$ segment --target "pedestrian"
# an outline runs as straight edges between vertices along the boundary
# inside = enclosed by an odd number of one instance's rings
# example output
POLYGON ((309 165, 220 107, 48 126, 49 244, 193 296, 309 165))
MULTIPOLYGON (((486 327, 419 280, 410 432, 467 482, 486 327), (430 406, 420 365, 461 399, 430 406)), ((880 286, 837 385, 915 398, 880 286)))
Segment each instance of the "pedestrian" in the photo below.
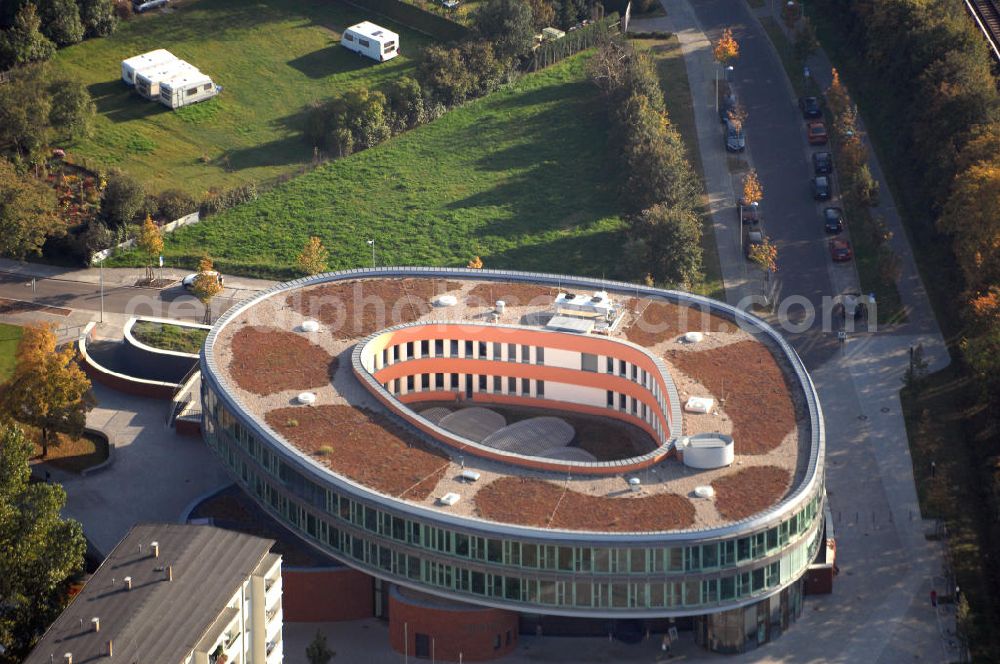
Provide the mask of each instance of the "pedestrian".
POLYGON ((51 480, 51 473, 47 470, 46 469, 44 476, 45 482, 50 484, 51 480))
POLYGON ((930 597, 931 603, 933 607, 937 607, 937 595, 936 590, 932 589, 930 592, 930 597))

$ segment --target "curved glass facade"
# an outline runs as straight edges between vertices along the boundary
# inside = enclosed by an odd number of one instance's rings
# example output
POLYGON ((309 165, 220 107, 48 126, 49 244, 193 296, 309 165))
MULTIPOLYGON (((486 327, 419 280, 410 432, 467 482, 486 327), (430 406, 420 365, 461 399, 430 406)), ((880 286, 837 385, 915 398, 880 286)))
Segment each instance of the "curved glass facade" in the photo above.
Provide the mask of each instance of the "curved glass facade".
MULTIPOLYGON (((761 515, 714 529, 641 533, 593 533, 514 526, 454 515, 398 500, 354 483, 317 464, 246 413, 221 384, 210 359, 214 332, 202 358, 203 433, 208 444, 221 457, 238 483, 268 511, 307 540, 351 566, 392 581, 451 598, 528 613, 591 617, 645 617, 700 616, 729 611, 781 594, 783 606, 790 587, 798 598, 799 582, 823 540, 822 426, 819 422, 807 475, 784 503, 761 515)), ((820 416, 810 382, 806 387, 811 416, 820 416)), ((592 287, 594 280, 579 280, 592 287)))

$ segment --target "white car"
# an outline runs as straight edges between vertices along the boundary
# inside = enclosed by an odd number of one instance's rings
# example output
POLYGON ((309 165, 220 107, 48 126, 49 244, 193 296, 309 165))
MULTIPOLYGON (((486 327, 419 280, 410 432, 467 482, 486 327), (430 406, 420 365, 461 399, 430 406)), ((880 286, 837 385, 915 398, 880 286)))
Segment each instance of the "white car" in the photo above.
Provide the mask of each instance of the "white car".
POLYGON ((168 4, 168 0, 133 0, 133 10, 137 13, 142 13, 149 10, 164 7, 168 4))
MULTIPOLYGON (((195 280, 200 273, 193 273, 184 277, 181 282, 183 287, 188 290, 193 289, 195 280)), ((223 277, 216 271, 209 271, 203 274, 216 277, 218 279, 220 286, 223 285, 223 277)))

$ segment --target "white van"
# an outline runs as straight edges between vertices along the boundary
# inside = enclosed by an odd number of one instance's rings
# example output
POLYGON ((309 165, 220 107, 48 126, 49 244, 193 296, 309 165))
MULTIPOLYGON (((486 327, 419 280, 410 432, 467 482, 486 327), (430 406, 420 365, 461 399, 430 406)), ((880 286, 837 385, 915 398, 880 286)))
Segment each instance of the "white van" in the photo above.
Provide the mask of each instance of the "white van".
POLYGON ((121 62, 122 75, 122 79, 127 85, 131 86, 135 84, 136 71, 159 67, 178 60, 173 54, 164 49, 158 49, 152 51, 128 58, 121 62))
POLYGON ((341 39, 342 46, 380 62, 395 58, 399 51, 399 38, 398 34, 367 21, 349 27, 344 32, 341 39))
POLYGON ((139 70, 135 76, 135 91, 150 100, 158 100, 160 96, 160 82, 174 77, 179 74, 190 73, 195 74, 199 73, 198 69, 186 61, 178 60, 154 68, 139 70))
POLYGON ((220 92, 221 88, 215 85, 209 76, 195 70, 191 72, 179 73, 168 79, 159 82, 159 101, 168 107, 174 109, 209 99, 215 96, 220 92))

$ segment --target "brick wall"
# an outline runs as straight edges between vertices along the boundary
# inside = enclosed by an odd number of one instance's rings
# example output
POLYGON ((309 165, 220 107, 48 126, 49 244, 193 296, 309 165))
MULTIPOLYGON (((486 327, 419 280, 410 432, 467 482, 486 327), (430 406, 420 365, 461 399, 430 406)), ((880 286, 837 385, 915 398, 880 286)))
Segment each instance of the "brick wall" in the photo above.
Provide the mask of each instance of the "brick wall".
POLYGON ((285 567, 282 571, 282 592, 283 620, 290 622, 334 622, 373 617, 373 577, 348 567, 315 569, 298 569, 285 567))
POLYGON ((484 661, 499 658, 513 651, 518 641, 518 614, 511 611, 455 605, 435 604, 433 599, 428 602, 412 601, 394 589, 389 592, 389 621, 390 643, 395 651, 414 657, 419 656, 418 645, 422 644, 433 651, 427 650, 427 657, 432 656, 437 661, 459 661, 460 654, 462 661, 484 661))

